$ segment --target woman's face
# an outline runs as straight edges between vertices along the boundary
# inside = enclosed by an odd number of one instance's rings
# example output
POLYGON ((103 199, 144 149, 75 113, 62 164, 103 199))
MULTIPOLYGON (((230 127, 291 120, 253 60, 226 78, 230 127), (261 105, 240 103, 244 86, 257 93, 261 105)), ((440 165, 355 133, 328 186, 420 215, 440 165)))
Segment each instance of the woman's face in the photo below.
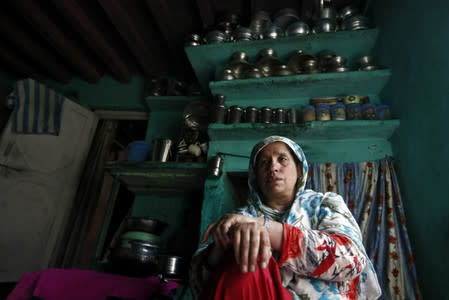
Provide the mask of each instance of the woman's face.
POLYGON ((288 146, 282 142, 275 142, 265 147, 258 155, 256 167, 257 184, 264 198, 267 205, 270 201, 292 201, 296 193, 296 184, 298 176, 302 173, 299 169, 295 160, 288 146))

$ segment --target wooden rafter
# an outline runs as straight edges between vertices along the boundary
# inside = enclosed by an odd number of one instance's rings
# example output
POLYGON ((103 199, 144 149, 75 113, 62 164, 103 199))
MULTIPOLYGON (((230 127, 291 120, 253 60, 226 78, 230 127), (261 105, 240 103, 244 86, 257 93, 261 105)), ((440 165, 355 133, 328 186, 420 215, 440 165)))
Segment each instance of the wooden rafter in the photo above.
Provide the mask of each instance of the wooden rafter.
POLYGON ((17 10, 19 14, 23 15, 28 22, 52 45, 54 49, 60 53, 62 57, 66 58, 66 62, 72 66, 78 72, 81 77, 90 82, 95 82, 99 80, 101 75, 98 69, 100 69, 93 57, 89 55, 83 45, 79 45, 74 37, 69 34, 69 32, 64 32, 60 24, 50 18, 44 11, 37 1, 29 1, 20 0, 16 1, 11 1, 10 4, 12 6, 17 10))

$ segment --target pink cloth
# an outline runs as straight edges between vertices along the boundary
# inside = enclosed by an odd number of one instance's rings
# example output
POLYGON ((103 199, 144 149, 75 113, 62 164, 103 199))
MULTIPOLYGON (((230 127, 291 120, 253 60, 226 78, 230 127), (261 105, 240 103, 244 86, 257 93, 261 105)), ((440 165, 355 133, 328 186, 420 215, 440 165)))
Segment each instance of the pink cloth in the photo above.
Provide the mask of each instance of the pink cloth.
POLYGON ((175 281, 161 282, 160 277, 153 276, 145 278, 137 278, 85 270, 63 269, 49 269, 44 271, 24 274, 6 300, 28 300, 33 296, 46 300, 77 300, 81 299, 86 300, 103 300, 110 296, 126 299, 141 300, 149 299, 153 295, 168 295, 180 286, 175 281))

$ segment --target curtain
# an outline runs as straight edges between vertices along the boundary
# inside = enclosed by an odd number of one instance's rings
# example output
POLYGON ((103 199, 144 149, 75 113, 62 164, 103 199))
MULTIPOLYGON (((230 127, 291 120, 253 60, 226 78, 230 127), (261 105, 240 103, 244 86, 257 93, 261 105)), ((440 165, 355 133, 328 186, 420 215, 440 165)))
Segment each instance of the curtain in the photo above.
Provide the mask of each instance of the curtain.
POLYGON ((381 160, 356 163, 335 163, 311 164, 308 176, 307 188, 323 192, 335 192, 343 196, 359 225, 362 232, 365 248, 375 267, 383 293, 381 299, 421 299, 412 251, 407 231, 405 217, 398 183, 393 163, 393 158, 387 157, 381 160))

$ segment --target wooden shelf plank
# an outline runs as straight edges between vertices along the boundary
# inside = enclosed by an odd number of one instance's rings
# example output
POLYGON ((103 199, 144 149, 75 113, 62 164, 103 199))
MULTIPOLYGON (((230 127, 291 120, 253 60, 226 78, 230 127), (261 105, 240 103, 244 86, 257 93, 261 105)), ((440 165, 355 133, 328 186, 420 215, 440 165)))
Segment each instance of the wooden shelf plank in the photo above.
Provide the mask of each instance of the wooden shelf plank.
POLYGON ((209 138, 211 142, 218 141, 243 140, 241 139, 255 140, 262 139, 267 136, 272 135, 281 135, 303 140, 334 140, 357 139, 384 139, 388 140, 399 125, 399 120, 346 120, 344 121, 316 121, 299 124, 273 124, 251 123, 225 124, 211 124, 208 129, 209 138))
POLYGON ((388 68, 380 70, 366 71, 357 71, 334 73, 303 74, 283 77, 269 77, 254 79, 247 79, 224 81, 218 81, 210 82, 210 88, 213 94, 222 94, 226 96, 226 104, 229 105, 240 103, 244 105, 250 104, 255 106, 266 105, 282 105, 282 107, 296 106, 300 103, 302 105, 308 104, 309 98, 318 97, 356 95, 378 95, 391 76, 391 72, 388 68))
POLYGON ((189 163, 167 162, 153 162, 147 161, 145 162, 129 162, 109 163, 106 167, 112 175, 117 177, 132 191, 136 193, 162 191, 183 192, 193 190, 201 189, 207 174, 207 163, 189 163))

